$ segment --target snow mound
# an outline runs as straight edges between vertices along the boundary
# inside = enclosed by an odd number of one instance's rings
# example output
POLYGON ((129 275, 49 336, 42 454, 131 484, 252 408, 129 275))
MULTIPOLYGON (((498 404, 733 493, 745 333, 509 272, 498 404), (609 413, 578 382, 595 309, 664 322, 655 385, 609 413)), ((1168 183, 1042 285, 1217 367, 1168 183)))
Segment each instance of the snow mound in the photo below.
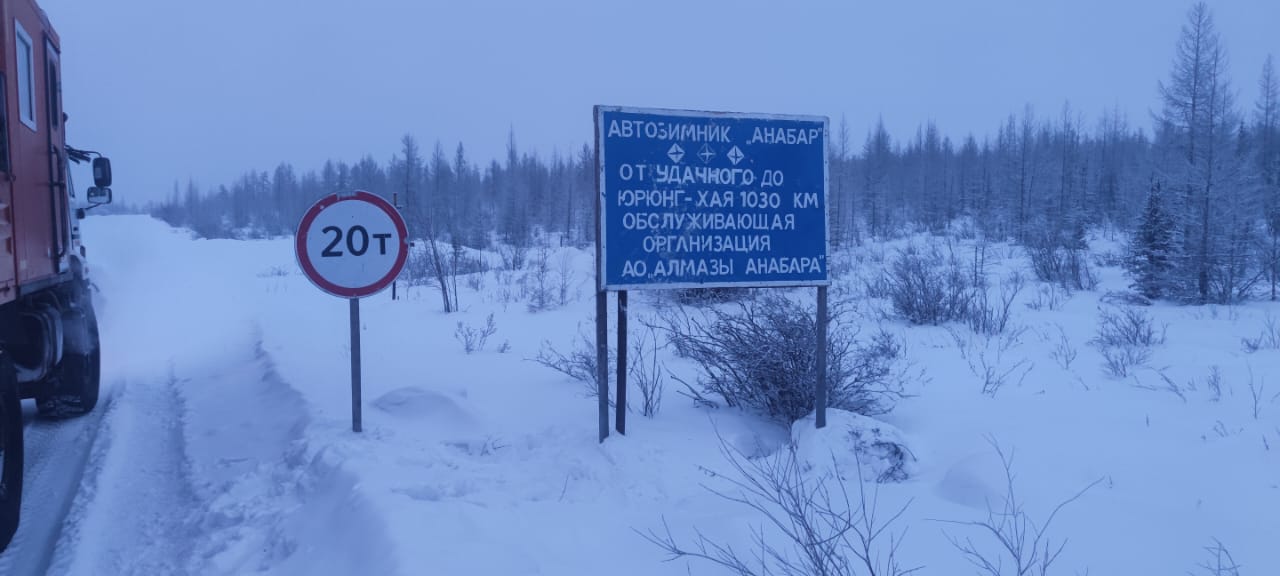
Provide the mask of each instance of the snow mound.
POLYGON ((937 486, 937 493, 944 499, 953 503, 979 510, 987 510, 989 506, 998 505, 1003 497, 1002 489, 1004 480, 1002 463, 995 453, 974 453, 958 460, 948 468, 937 486))
POLYGON ((873 418, 838 409, 828 409, 827 424, 822 430, 816 428, 813 414, 793 423, 791 431, 798 455, 803 461, 813 468, 839 474, 840 480, 847 480, 857 476, 860 470, 862 479, 880 482, 901 482, 915 474, 917 459, 909 447, 905 434, 893 426, 873 418))
POLYGON ((417 421, 426 425, 429 429, 456 435, 469 435, 477 432, 481 428, 472 413, 448 395, 414 386, 393 389, 374 400, 373 405, 379 410, 395 418, 406 421, 417 421))

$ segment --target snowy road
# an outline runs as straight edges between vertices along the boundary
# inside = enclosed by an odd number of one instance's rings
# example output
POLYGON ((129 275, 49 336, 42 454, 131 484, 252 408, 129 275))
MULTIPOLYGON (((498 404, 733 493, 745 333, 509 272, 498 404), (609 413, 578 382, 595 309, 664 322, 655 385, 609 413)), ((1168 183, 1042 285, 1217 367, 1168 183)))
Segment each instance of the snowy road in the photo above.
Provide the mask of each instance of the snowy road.
POLYGON ((47 574, 185 574, 192 544, 190 515, 199 509, 187 477, 180 401, 171 382, 126 382, 105 414, 90 454, 83 479, 59 538, 47 574))
POLYGON ((118 383, 97 410, 83 418, 53 422, 36 419, 33 409, 27 411, 25 481, 22 523, 10 548, 0 558, 0 575, 69 574, 186 574, 193 538, 183 536, 191 530, 188 514, 197 509, 187 475, 180 402, 171 382, 118 383))
POLYGON ((98 410, 83 418, 54 422, 36 419, 34 405, 26 402, 25 455, 25 482, 22 506, 22 523, 11 545, 0 557, 0 575, 31 575, 47 573, 56 555, 56 547, 66 519, 80 486, 95 438, 106 413, 111 412, 115 399, 114 395, 106 394, 102 399, 98 410))

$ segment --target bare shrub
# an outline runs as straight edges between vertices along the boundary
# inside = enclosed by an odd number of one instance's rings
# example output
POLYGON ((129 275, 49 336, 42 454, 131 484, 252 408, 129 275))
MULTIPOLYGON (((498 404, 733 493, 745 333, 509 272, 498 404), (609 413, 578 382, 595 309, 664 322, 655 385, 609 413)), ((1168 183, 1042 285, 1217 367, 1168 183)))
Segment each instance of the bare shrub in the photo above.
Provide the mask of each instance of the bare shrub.
POLYGON ((1164 343, 1167 325, 1157 331, 1153 321, 1144 311, 1135 307, 1124 307, 1120 308, 1101 308, 1097 332, 1091 343, 1098 348, 1104 359, 1104 369, 1107 373, 1119 378, 1128 377, 1134 367, 1145 365, 1150 357, 1152 347, 1164 343))
MULTIPOLYGON (((584 384, 586 397, 598 397, 597 363, 597 348, 593 337, 588 337, 581 329, 582 325, 580 324, 577 338, 572 349, 567 353, 562 353, 548 342, 544 340, 536 357, 531 360, 557 371, 584 384)), ((611 367, 616 364, 616 355, 613 347, 609 347, 607 360, 611 367)), ((614 378, 614 372, 611 368, 608 372, 611 385, 614 378)))
POLYGON ((949 264, 937 245, 933 244, 924 249, 913 244, 899 251, 892 264, 888 280, 889 295, 896 312, 913 324, 936 324, 965 318, 973 303, 975 292, 971 279, 959 261, 953 258, 949 264))
MULTIPOLYGON (((1184 403, 1187 402, 1187 397, 1182 386, 1175 381, 1162 370, 1157 370, 1158 374, 1164 384, 1163 390, 1171 393, 1179 397, 1184 403)), ((1195 385, 1194 380, 1190 380, 1186 386, 1186 391, 1194 391, 1195 385)), ((1139 386, 1159 391, 1161 389, 1156 387, 1139 386)))
POLYGON ((992 302, 989 297, 989 290, 981 288, 976 289, 976 297, 966 316, 967 324, 975 333, 988 336, 1000 334, 1006 331, 1009 323, 1012 304, 1025 285, 1025 279, 1020 273, 1014 272, 1002 281, 1000 291, 1000 298, 998 302, 992 302))
POLYGON ((864 279, 865 296, 869 298, 886 299, 891 298, 893 294, 892 287, 888 278, 885 274, 879 274, 869 279, 864 279))
POLYGON ((1104 359, 1103 369, 1109 374, 1118 378, 1125 378, 1129 376, 1133 368, 1145 365, 1150 357, 1150 349, 1141 347, 1122 346, 1118 347, 1101 348, 1100 352, 1104 359))
POLYGON ((1051 351, 1051 355, 1056 362, 1065 370, 1070 371, 1071 365, 1078 356, 1078 351, 1072 344, 1062 325, 1056 325, 1057 333, 1057 339, 1051 343, 1054 345, 1051 351))
MULTIPOLYGON (((456 312, 459 308, 456 290, 456 261, 452 269, 447 263, 445 254, 441 249, 433 233, 425 241, 427 248, 425 256, 430 271, 441 294, 443 309, 446 313, 456 312)), ((459 259, 462 252, 460 244, 455 246, 454 257, 459 259)), ((432 230, 430 223, 427 230, 432 230)))
POLYGON ((502 269, 495 269, 493 272, 499 287, 497 291, 497 295, 498 301, 504 305, 504 310, 512 303, 520 300, 523 296, 523 286, 517 280, 515 272, 502 269))
POLYGON ((1157 332, 1153 319, 1142 310, 1134 307, 1101 309, 1096 338, 1092 342, 1104 347, 1131 346, 1148 348, 1165 343, 1166 325, 1157 332))
POLYGON ((1242 339, 1242 344, 1245 351, 1249 353, 1253 353, 1263 350, 1275 350, 1280 349, 1280 326, 1273 315, 1268 312, 1265 318, 1263 327, 1258 336, 1251 338, 1246 337, 1242 339))
POLYGON ((489 337, 495 334, 497 330, 493 312, 487 316, 484 327, 476 327, 464 324, 461 320, 457 322, 454 334, 455 339, 463 344, 464 351, 467 355, 477 351, 482 351, 489 337))
POLYGON ((640 390, 642 402, 641 412, 643 416, 652 418, 657 414, 660 408, 664 387, 664 377, 665 367, 660 361, 658 355, 658 342, 656 333, 652 328, 648 328, 645 335, 635 341, 631 348, 631 359, 630 364, 627 368, 630 378, 640 390))
POLYGON ((1039 280, 1057 284, 1072 290, 1093 290, 1098 286, 1098 280, 1089 263, 1084 247, 1078 243, 1065 241, 1052 234, 1042 234, 1030 241, 1026 248, 1034 273, 1039 280))
MULTIPOLYGON (((683 308, 660 317, 654 327, 666 335, 678 355, 694 360, 702 370, 699 382, 705 393, 719 396, 728 406, 757 409, 787 425, 808 414, 815 408, 816 358, 816 318, 812 311, 775 292, 768 292, 726 308, 709 308, 692 316, 683 308)), ((856 333, 841 329, 849 309, 836 302, 830 306, 830 326, 827 347, 827 372, 828 406, 869 415, 885 413, 902 394, 902 384, 894 376, 893 370, 902 348, 893 336, 883 330, 860 342, 856 333)))
POLYGON ((721 452, 731 465, 736 477, 704 469, 709 474, 727 483, 728 491, 707 488, 716 496, 755 510, 763 519, 763 525, 754 529, 753 545, 757 549, 745 558, 729 545, 714 541, 695 528, 695 540, 687 547, 678 543, 664 517, 663 532, 636 533, 667 553, 671 559, 692 558, 718 565, 740 576, 794 575, 837 576, 903 576, 916 572, 919 568, 904 568, 897 555, 902 539, 891 531, 910 503, 883 519, 878 514, 878 488, 868 496, 858 464, 857 499, 851 497, 837 466, 833 475, 810 477, 792 444, 769 456, 750 459, 721 440, 721 452), (782 547, 771 544, 764 527, 781 533, 782 547), (835 489, 828 484, 835 480, 835 489))
POLYGON ((1005 471, 1006 493, 998 508, 988 507, 986 520, 976 521, 939 520, 943 522, 973 529, 995 541, 987 546, 979 546, 970 536, 963 539, 947 534, 948 539, 979 572, 991 576, 1016 575, 1045 576, 1066 547, 1066 537, 1055 544, 1049 531, 1055 518, 1066 506, 1079 499, 1088 491, 1102 482, 1103 478, 1094 481, 1075 494, 1055 506, 1042 523, 1027 514, 1025 503, 1018 499, 1015 489, 1012 452, 1007 456, 995 441, 990 442, 1000 457, 1005 471))
POLYGON ((750 288, 726 287, 714 287, 710 288, 688 288, 671 290, 661 292, 668 295, 677 303, 681 305, 702 306, 707 306, 737 301, 750 297, 753 292, 750 288))
POLYGON ((1250 391, 1252 402, 1252 415, 1254 420, 1259 419, 1261 408, 1261 403, 1265 396, 1265 378, 1261 382, 1255 383, 1255 378, 1253 372, 1252 367, 1249 367, 1249 377, 1248 386, 1250 391))
POLYGON ((1211 400, 1215 402, 1220 401, 1222 393, 1221 382, 1221 370, 1219 366, 1215 365, 1210 368, 1209 376, 1206 379, 1207 386, 1213 395, 1211 400))
POLYGON ((1060 310, 1063 304, 1070 299, 1071 295, 1070 291, 1056 284, 1043 284, 1037 290, 1036 297, 1028 301, 1026 305, 1029 309, 1040 311, 1046 309, 1050 311, 1055 311, 1060 310))
POLYGON ((1241 566, 1236 562, 1227 548, 1215 538, 1212 546, 1205 547, 1208 558, 1197 565, 1201 570, 1201 574, 1208 576, 1239 576, 1241 566))
POLYGON ((1004 350, 997 349, 993 358, 989 357, 989 348, 982 348, 976 355, 970 354, 966 355, 971 372, 982 382, 982 393, 989 396, 994 397, 1016 372, 1022 371, 1017 381, 1020 386, 1035 365, 1024 358, 1012 363, 1007 363, 1003 361, 1004 350))

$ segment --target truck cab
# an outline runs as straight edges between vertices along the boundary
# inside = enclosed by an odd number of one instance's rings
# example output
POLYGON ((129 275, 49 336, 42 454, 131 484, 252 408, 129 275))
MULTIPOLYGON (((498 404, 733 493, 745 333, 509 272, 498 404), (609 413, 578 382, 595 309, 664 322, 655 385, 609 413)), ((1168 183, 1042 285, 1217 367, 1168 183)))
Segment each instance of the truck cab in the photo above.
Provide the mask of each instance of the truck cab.
POLYGON ((99 381, 99 344, 85 249, 81 243, 78 223, 88 209, 110 201, 111 162, 97 153, 67 146, 65 133, 68 116, 62 108, 61 58, 60 39, 43 10, 32 0, 0 0, 0 145, 0 549, 7 545, 17 527, 22 484, 23 429, 21 400, 34 398, 41 416, 58 418, 87 413, 97 405, 99 381), (71 163, 92 162, 95 184, 79 199, 71 181, 71 163))

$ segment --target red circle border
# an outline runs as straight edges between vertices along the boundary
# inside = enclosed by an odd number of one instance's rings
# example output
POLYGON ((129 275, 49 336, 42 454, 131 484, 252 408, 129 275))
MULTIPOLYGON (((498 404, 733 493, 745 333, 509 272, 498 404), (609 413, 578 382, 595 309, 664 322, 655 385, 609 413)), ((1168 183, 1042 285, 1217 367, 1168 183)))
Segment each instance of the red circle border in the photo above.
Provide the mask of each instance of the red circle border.
POLYGON ((407 227, 398 210, 382 197, 363 190, 358 190, 353 193, 336 193, 323 197, 311 206, 301 219, 295 234, 295 253, 299 266, 310 281, 323 291, 332 295, 350 299, 370 296, 384 290, 401 272, 407 259, 408 253, 407 227), (350 288, 339 286, 323 278, 316 269, 306 251, 306 237, 316 217, 325 209, 340 202, 353 200, 367 202, 380 209, 389 216, 395 225, 398 236, 398 254, 391 270, 380 279, 366 286, 350 288))

